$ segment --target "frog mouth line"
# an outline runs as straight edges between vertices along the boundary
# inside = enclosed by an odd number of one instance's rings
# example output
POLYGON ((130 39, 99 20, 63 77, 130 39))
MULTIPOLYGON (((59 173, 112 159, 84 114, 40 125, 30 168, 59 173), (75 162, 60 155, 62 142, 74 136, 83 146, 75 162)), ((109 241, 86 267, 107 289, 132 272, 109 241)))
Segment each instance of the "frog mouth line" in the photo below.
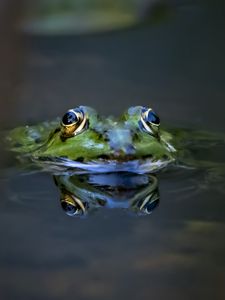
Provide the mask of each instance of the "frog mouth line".
POLYGON ((92 173, 101 173, 124 172, 138 173, 140 174, 149 173, 153 173, 157 171, 174 162, 174 159, 172 158, 165 160, 161 159, 157 160, 150 158, 137 158, 128 160, 120 160, 112 159, 108 160, 103 158, 92 160, 88 162, 84 162, 74 161, 67 158, 39 157, 33 157, 32 160, 39 164, 47 170, 55 172, 70 172, 75 174, 92 173))
POLYGON ((151 161, 153 163, 159 161, 159 160, 164 161, 171 161, 172 158, 166 155, 162 156, 162 158, 161 159, 157 159, 153 158, 153 155, 145 155, 140 157, 132 155, 121 156, 111 155, 107 155, 103 154, 105 155, 100 155, 93 159, 91 158, 88 160, 86 160, 82 157, 78 157, 74 160, 71 159, 66 156, 57 157, 51 156, 41 156, 33 157, 36 162, 36 160, 43 161, 47 161, 57 163, 68 161, 73 162, 85 164, 94 163, 102 163, 107 164, 116 163, 121 164, 126 162, 135 161, 143 161, 143 162, 147 160, 151 161))

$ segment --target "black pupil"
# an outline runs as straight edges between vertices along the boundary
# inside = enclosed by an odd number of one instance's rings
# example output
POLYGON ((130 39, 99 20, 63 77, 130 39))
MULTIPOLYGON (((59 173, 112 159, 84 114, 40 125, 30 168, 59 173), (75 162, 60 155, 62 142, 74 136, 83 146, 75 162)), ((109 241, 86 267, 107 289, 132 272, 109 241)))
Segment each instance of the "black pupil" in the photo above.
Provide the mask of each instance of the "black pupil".
POLYGON ((72 112, 68 112, 64 115, 62 120, 63 124, 68 125, 70 125, 77 122, 78 121, 78 117, 77 116, 74 112, 70 111, 72 112))
POLYGON ((78 209, 77 208, 77 207, 71 204, 69 204, 63 201, 61 204, 63 209, 68 215, 72 215, 76 213, 78 209))
POLYGON ((148 121, 150 123, 156 124, 156 125, 160 124, 160 120, 158 116, 157 116, 155 112, 151 111, 150 110, 146 119, 146 121, 148 121))
POLYGON ((147 212, 150 213, 158 206, 159 202, 159 200, 158 200, 151 202, 147 204, 145 208, 146 208, 147 212))

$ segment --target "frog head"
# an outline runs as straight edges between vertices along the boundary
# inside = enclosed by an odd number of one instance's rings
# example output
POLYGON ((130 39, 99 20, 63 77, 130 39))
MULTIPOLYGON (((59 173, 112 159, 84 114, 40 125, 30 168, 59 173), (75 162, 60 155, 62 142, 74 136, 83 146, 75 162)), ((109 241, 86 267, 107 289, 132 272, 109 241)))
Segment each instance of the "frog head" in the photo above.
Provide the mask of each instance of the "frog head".
POLYGON ((45 142, 40 145, 32 154, 33 159, 57 165, 62 165, 73 168, 77 168, 88 171, 99 172, 130 171, 141 173, 157 170, 166 165, 174 160, 174 154, 175 150, 170 143, 171 138, 170 134, 160 129, 160 120, 157 114, 150 108, 139 106, 129 108, 120 118, 116 119, 111 117, 105 118, 100 117, 94 109, 86 106, 81 106, 69 110, 64 114, 58 127, 52 130, 45 142))

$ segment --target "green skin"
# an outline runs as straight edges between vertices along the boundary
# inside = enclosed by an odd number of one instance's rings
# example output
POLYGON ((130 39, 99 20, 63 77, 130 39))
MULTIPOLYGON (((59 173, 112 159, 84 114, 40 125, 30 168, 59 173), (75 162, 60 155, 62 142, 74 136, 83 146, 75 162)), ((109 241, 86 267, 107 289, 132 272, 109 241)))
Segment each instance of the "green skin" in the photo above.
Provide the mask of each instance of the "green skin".
POLYGON ((196 147, 206 149, 218 142, 224 141, 224 135, 217 135, 199 131, 183 130, 173 129, 170 133, 160 128, 156 135, 152 135, 140 126, 141 111, 143 107, 139 106, 129 108, 118 120, 111 118, 103 118, 98 115, 95 110, 89 107, 83 106, 81 108, 87 117, 89 125, 82 132, 75 136, 66 139, 62 139, 61 126, 60 118, 50 122, 44 122, 38 125, 21 127, 13 129, 7 137, 11 150, 19 153, 21 157, 26 157, 45 168, 51 171, 51 167, 56 167, 62 171, 72 169, 74 173, 85 172, 97 172, 102 173, 124 171, 138 173, 146 173, 155 172, 174 162, 180 165, 187 165, 193 167, 208 167, 212 169, 215 167, 224 173, 224 164, 220 162, 216 163, 202 159, 196 159, 193 155, 196 151, 196 147))

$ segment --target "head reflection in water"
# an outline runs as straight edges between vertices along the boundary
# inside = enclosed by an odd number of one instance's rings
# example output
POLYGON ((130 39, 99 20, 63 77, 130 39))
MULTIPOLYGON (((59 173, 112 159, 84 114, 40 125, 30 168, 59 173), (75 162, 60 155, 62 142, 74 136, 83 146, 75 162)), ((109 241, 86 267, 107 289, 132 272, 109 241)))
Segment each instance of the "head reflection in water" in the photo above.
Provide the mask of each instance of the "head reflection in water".
POLYGON ((132 214, 139 215, 149 215, 159 205, 159 199, 158 182, 156 177, 152 175, 139 175, 128 173, 114 173, 110 174, 74 175, 75 176, 64 175, 54 176, 54 180, 60 191, 60 198, 61 206, 68 216, 79 217, 87 216, 88 213, 91 213, 101 208, 109 209, 116 208, 126 210, 132 214))

